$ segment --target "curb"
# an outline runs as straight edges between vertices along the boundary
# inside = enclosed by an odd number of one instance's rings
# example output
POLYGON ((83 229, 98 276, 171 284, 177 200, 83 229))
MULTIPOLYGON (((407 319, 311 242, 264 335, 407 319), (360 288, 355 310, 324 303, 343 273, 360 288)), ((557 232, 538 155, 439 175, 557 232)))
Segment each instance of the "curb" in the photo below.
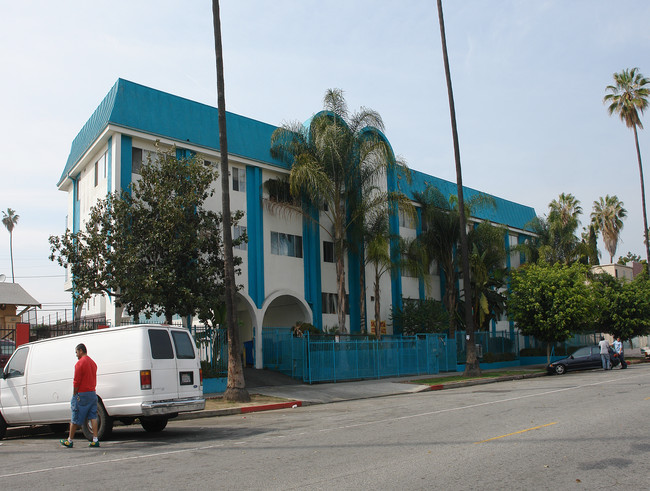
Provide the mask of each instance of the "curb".
POLYGON ((429 385, 425 390, 432 391, 436 391, 445 389, 449 389, 487 384, 508 381, 542 377, 548 376, 548 373, 534 373, 532 374, 527 374, 503 376, 499 377, 453 382, 442 384, 429 385))
POLYGON ((280 403, 264 404, 259 405, 228 408, 212 410, 205 410, 187 413, 182 413, 172 420, 189 420, 203 418, 251 413, 272 410, 301 407, 304 405, 303 401, 294 400, 280 403))

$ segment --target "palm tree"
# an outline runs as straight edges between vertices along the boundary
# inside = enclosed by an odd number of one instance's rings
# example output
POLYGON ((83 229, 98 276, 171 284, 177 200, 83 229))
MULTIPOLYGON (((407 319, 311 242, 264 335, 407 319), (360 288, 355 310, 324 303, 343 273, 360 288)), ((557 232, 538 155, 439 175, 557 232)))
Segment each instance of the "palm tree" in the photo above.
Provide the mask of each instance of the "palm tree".
POLYGON ((607 195, 605 198, 601 197, 593 203, 593 210, 591 214, 591 218, 595 231, 601 231, 605 247, 610 255, 610 263, 612 263, 617 247, 623 225, 622 219, 627 216, 627 211, 623 208, 623 204, 615 195, 611 196, 607 195))
POLYGON ((558 198, 553 200, 549 205, 548 225, 549 229, 549 242, 543 250, 545 259, 551 263, 560 262, 567 265, 573 263, 577 259, 579 252, 579 241, 576 235, 576 232, 580 224, 579 217, 582 213, 582 208, 579 201, 571 194, 561 193, 558 198))
POLYGON ((3 210, 3 217, 2 222, 10 233, 10 254, 11 262, 12 278, 12 282, 15 282, 14 274, 13 253, 13 239, 12 241, 14 227, 17 225, 19 219, 19 215, 15 214, 15 210, 8 208, 6 212, 3 210))
POLYGON ((374 274, 374 309, 375 331, 377 339, 381 339, 380 295, 381 291, 380 286, 381 277, 387 272, 391 271, 399 267, 399 264, 392 261, 391 254, 391 237, 389 225, 389 217, 387 213, 380 211, 367 217, 364 229, 365 257, 365 263, 369 263, 373 266, 374 274))
POLYGON ((490 320, 499 318, 505 311, 506 297, 505 293, 507 270, 505 266, 506 254, 504 239, 507 229, 495 226, 489 222, 483 222, 469 232, 469 240, 472 247, 472 253, 470 257, 470 262, 472 269, 471 281, 472 285, 474 317, 475 327, 479 330, 488 328, 490 320))
POLYGON ((212 0, 215 44, 218 100, 218 115, 221 170, 224 257, 224 279, 228 342, 228 371, 227 388, 224 394, 224 399, 231 401, 250 402, 250 395, 246 389, 241 357, 241 349, 235 302, 236 285, 235 280, 231 218, 229 187, 229 174, 226 123, 225 96, 223 61, 223 53, 221 36, 219 0, 212 0))
POLYGON ((639 169, 640 178, 646 254, 648 272, 650 272, 650 243, 648 239, 648 225, 646 209, 643 170, 637 131, 637 127, 643 129, 639 113, 643 114, 644 110, 648 107, 648 97, 650 90, 647 86, 650 84, 650 80, 638 72, 638 68, 625 69, 620 73, 613 74, 615 84, 607 86, 606 91, 610 92, 604 96, 603 102, 608 105, 608 111, 610 115, 617 113, 626 126, 633 129, 639 169))
POLYGON ((271 139, 271 155, 291 165, 289 181, 291 195, 300 199, 299 204, 289 203, 274 203, 279 207, 299 214, 309 220, 313 220, 333 241, 336 266, 338 325, 340 332, 346 332, 345 287, 344 256, 349 247, 348 234, 355 228, 361 227, 365 216, 373 210, 395 205, 406 197, 400 192, 380 192, 378 185, 387 172, 396 172, 407 177, 409 173, 405 164, 396 159, 389 144, 382 133, 384 126, 380 115, 372 110, 363 108, 357 113, 349 115, 343 92, 339 89, 329 89, 324 96, 324 109, 312 118, 309 125, 294 123, 287 124, 275 130, 271 139), (315 210, 325 217, 322 221, 315 210))
MULTIPOLYGON (((439 21, 444 64, 447 84, 455 159, 457 182, 457 189, 460 215, 460 239, 463 277, 467 280, 470 276, 469 253, 466 228, 461 163, 453 94, 448 57, 442 5, 442 0, 437 0, 439 21)), ((467 356, 464 375, 472 377, 481 373, 474 342, 474 329, 471 302, 465 302, 465 316, 467 339, 467 356)), ((470 282, 464 280, 463 285, 465 298, 472 298, 470 282)))
MULTIPOLYGON (((459 259, 457 250, 461 240, 460 235, 460 227, 461 217, 456 196, 445 197, 439 189, 429 185, 424 191, 414 193, 414 198, 421 210, 422 232, 410 249, 410 255, 414 260, 408 262, 412 269, 414 265, 420 264, 420 270, 413 270, 419 276, 426 275, 435 261, 444 274, 444 287, 443 302, 449 314, 449 336, 453 337, 456 333, 458 297, 458 271, 459 259)), ((483 206, 495 207, 494 200, 485 195, 476 195, 467 202, 465 208, 465 222, 469 220, 471 210, 483 206)), ((469 277, 465 274, 463 278, 469 277)))

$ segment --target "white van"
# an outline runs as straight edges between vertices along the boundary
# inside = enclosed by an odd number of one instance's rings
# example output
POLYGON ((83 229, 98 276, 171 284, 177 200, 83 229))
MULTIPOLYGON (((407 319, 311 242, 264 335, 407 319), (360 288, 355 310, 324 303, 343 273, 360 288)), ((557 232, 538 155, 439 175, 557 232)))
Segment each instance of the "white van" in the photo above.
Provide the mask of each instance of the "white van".
MULTIPOLYGON (((20 426, 42 424, 52 424, 54 428, 61 429, 70 421, 70 401, 72 396, 76 346, 81 343, 85 344, 88 354, 97 364, 97 380, 99 439, 106 439, 110 435, 115 419, 130 425, 137 417, 146 431, 161 431, 166 427, 168 419, 175 417, 178 413, 204 409, 201 366, 195 343, 187 328, 151 324, 115 327, 66 335, 26 344, 17 348, 3 370, 0 380, 0 438, 4 437, 7 426, 20 426)), ((88 422, 83 427, 84 435, 91 440, 92 432, 88 422)))

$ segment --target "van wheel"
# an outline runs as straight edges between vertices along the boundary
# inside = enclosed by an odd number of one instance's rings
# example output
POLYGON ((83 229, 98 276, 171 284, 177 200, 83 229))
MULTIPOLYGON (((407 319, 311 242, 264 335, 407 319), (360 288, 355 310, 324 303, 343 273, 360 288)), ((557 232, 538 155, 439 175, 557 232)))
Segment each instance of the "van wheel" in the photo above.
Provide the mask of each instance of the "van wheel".
POLYGON ((144 430, 148 432, 159 432, 163 430, 166 426, 169 420, 165 417, 143 417, 139 419, 144 430))
MULTIPOLYGON (((98 440, 104 440, 109 438, 112 432, 113 426, 113 418, 108 415, 104 406, 100 399, 98 398, 97 408, 98 424, 98 440)), ((82 427, 84 435, 89 441, 92 441, 93 435, 91 421, 86 420, 82 427)))
POLYGON ((0 440, 4 438, 6 434, 7 426, 7 424, 1 414, 0 417, 0 440))

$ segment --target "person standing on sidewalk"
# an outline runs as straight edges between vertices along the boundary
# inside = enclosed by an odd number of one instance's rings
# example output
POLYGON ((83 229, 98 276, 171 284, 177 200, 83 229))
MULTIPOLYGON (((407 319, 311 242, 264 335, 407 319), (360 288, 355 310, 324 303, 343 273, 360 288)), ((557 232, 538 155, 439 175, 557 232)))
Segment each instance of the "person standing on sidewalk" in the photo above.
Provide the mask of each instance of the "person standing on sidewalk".
POLYGON ((624 359, 624 349, 620 337, 617 337, 613 344, 613 348, 614 350, 618 355, 621 365, 621 369, 625 369, 627 368, 627 364, 625 360, 624 359))
POLYGON ((73 383, 73 394, 71 402, 71 420, 69 434, 68 438, 60 440, 60 444, 68 448, 73 448, 73 439, 76 432, 87 420, 91 421, 93 436, 93 440, 88 447, 100 447, 97 435, 98 431, 97 409, 96 380, 97 365, 87 354, 87 350, 85 344, 78 344, 75 350, 78 361, 75 365, 73 383))
POLYGON ((611 370, 611 364, 609 350, 610 345, 606 339, 601 335, 599 345, 600 349, 600 353, 602 366, 604 370, 611 370))

